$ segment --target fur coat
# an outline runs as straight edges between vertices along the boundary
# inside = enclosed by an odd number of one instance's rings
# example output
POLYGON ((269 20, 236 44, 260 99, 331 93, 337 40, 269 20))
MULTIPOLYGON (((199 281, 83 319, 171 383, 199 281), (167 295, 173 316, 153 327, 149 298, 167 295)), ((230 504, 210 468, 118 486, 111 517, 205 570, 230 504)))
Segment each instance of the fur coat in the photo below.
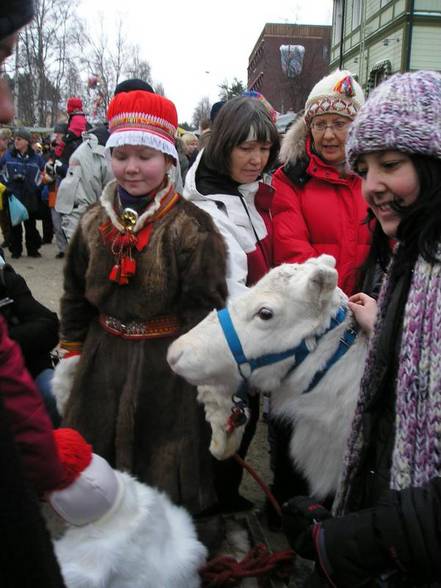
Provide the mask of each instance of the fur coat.
MULTIPOLYGON (((141 251, 133 251, 138 269, 127 285, 119 285, 108 278, 115 261, 114 255, 99 233, 99 227, 110 218, 114 225, 119 225, 114 206, 117 185, 113 180, 104 190, 100 204, 93 206, 85 213, 72 240, 65 265, 64 292, 61 303, 61 334, 64 341, 81 344, 82 350, 70 397, 66 406, 64 425, 76 428, 113 467, 131 472, 141 481, 165 491, 175 503, 185 506, 191 513, 198 513, 213 505, 215 498, 212 482, 212 464, 209 452, 210 430, 204 419, 203 410, 196 400, 196 389, 171 372, 166 360, 167 348, 176 336, 142 340, 127 340, 104 331, 98 320, 100 312, 125 322, 149 320, 162 315, 175 315, 179 319, 182 333, 194 326, 214 308, 223 307, 226 296, 226 256, 224 243, 208 215, 194 205, 182 199, 160 220, 155 221, 148 245, 141 251)), ((142 225, 142 214, 134 231, 142 225)))

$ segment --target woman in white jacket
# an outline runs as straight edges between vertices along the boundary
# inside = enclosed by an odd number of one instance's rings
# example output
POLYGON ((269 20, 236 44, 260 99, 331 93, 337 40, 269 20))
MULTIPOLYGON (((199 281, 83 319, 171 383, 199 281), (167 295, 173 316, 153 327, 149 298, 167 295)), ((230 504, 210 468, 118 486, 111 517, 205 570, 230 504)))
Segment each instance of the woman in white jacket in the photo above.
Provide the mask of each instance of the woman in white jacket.
MULTIPOLYGON (((259 99, 247 97, 235 97, 223 106, 215 120, 207 147, 200 152, 194 164, 187 173, 184 190, 184 197, 209 213, 227 243, 227 283, 229 296, 236 296, 258 281, 272 266, 272 222, 270 214, 273 193, 267 172, 274 168, 279 149, 279 136, 273 121, 272 113, 259 99)), ((249 508, 253 505, 237 493, 243 472, 236 462, 231 459, 216 463, 217 477, 216 487, 222 511, 231 511, 249 508)), ((250 397, 250 416, 238 453, 244 457, 254 434, 259 414, 259 396, 250 397)))

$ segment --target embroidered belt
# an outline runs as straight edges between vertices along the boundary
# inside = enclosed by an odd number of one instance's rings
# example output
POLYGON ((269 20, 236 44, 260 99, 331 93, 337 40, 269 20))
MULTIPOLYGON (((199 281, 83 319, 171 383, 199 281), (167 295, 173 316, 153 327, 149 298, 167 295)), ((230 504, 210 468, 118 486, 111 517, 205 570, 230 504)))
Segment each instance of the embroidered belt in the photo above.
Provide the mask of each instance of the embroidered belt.
POLYGON ((180 327, 178 319, 175 315, 165 315, 146 321, 131 321, 125 323, 114 317, 104 314, 100 314, 99 321, 104 330, 109 333, 127 340, 142 340, 160 338, 174 335, 179 333, 180 327))

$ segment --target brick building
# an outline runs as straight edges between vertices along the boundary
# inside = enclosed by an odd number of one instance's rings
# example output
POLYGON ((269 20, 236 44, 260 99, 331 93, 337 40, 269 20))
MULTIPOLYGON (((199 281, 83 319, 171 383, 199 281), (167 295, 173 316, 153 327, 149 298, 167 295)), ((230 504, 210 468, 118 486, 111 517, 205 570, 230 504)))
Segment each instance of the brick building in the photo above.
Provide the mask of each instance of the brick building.
POLYGON ((329 57, 332 26, 287 24, 283 23, 267 23, 259 37, 249 57, 248 72, 248 89, 261 92, 278 112, 284 113, 290 110, 297 112, 304 106, 307 97, 314 84, 329 72, 329 57), (282 68, 280 47, 283 45, 300 46, 305 48, 302 71, 293 77, 289 77, 282 68))

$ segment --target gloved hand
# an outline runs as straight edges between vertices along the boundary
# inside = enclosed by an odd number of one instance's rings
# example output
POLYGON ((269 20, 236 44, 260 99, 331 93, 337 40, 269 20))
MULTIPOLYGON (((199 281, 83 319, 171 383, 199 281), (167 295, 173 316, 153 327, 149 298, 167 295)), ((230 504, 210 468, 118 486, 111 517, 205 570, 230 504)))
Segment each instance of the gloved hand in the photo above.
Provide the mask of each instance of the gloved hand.
POLYGON ((285 503, 282 507, 282 527, 292 548, 301 556, 307 559, 315 559, 317 554, 315 547, 312 533, 314 525, 332 517, 331 513, 314 499, 306 496, 296 496, 285 503))
POLYGON ((51 160, 49 160, 45 165, 45 173, 50 176, 54 176, 55 175, 54 166, 54 162, 51 160))
POLYGON ((63 164, 60 160, 56 159, 53 165, 54 165, 54 172, 57 174, 60 169, 61 167, 62 169, 63 164))
MULTIPOLYGON (((399 492, 389 491, 378 506, 351 513, 341 517, 330 518, 322 523, 315 534, 315 544, 319 555, 318 560, 322 573, 327 577, 329 582, 340 588, 364 588, 376 584, 375 578, 388 578, 384 585, 393 586, 401 586, 408 583, 403 581, 400 571, 407 571, 408 563, 413 558, 407 540, 415 530, 412 522, 410 534, 403 526, 404 518, 398 502, 399 492)), ((409 585, 420 584, 428 585, 437 575, 431 576, 426 561, 424 565, 420 559, 421 568, 418 574, 419 582, 409 582, 409 585)), ((412 503, 412 512, 416 512, 416 504, 412 503)))

